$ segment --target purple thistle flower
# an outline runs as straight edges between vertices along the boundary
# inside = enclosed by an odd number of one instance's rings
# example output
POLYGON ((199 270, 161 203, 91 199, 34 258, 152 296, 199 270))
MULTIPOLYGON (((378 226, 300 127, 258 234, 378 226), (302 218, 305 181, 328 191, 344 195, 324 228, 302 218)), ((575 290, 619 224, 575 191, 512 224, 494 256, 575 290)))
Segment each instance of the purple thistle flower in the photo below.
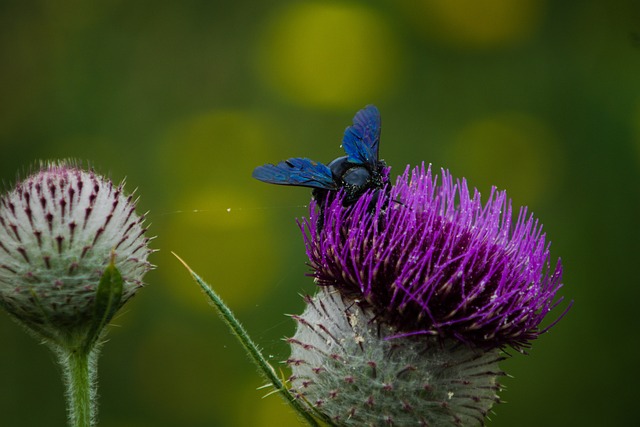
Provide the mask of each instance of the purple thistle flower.
POLYGON ((423 165, 410 172, 408 168, 384 197, 379 197, 372 209, 373 192, 366 193, 352 206, 344 208, 341 195, 325 204, 322 214, 314 202, 310 209, 310 218, 300 222, 311 267, 318 285, 335 287, 341 294, 371 310, 376 318, 395 328, 395 336, 425 335, 458 340, 487 350, 509 346, 521 351, 549 327, 540 329, 541 320, 563 299, 554 302, 556 293, 561 286, 562 270, 560 260, 551 268, 549 249, 541 224, 522 207, 516 221, 512 222, 512 205, 505 192, 492 189, 484 204, 477 189, 470 193, 465 179, 454 180, 447 170, 443 170, 440 184, 429 168, 423 165))
MULTIPOLYGON (((292 318, 298 323, 294 336, 289 339, 292 354, 286 362, 291 367, 290 393, 329 425, 346 426, 483 425, 502 388, 497 379, 504 374, 499 367, 508 346, 522 352, 539 336, 555 324, 564 313, 548 326, 540 327, 544 319, 562 300, 555 297, 562 284, 562 267, 559 259, 553 266, 542 225, 523 207, 514 222, 511 202, 504 191, 491 190, 484 203, 477 189, 470 192, 464 179, 456 180, 444 169, 440 178, 432 175, 431 167, 408 168, 391 187, 388 168, 377 157, 381 121, 375 107, 369 106, 354 117, 355 139, 345 131, 347 163, 357 171, 372 168, 367 159, 376 157, 375 169, 381 184, 368 187, 354 199, 345 185, 332 186, 325 198, 316 192, 310 207, 310 217, 298 222, 303 234, 312 274, 321 289, 312 297, 306 297, 305 312, 292 318), (362 121, 363 111, 375 112, 374 120, 362 121), (352 156, 355 147, 376 156, 352 156)), ((318 177, 327 177, 302 158, 259 168, 257 178, 270 183, 318 187, 318 177), (314 178, 309 185, 299 177, 314 178)), ((339 169, 331 170, 333 182, 342 176, 339 169)))

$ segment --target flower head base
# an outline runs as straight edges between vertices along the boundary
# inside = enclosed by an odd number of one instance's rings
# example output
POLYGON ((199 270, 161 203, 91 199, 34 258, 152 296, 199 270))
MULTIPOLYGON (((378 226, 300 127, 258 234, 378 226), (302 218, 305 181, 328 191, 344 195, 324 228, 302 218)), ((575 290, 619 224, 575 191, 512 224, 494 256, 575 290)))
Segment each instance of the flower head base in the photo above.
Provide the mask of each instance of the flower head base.
POLYGON ((378 197, 375 209, 371 209, 372 193, 365 194, 353 206, 344 209, 339 196, 324 207, 322 229, 317 229, 319 210, 312 204, 310 218, 301 222, 308 256, 318 286, 334 286, 343 295, 368 306, 378 319, 392 326, 399 336, 424 335, 455 339, 485 349, 509 346, 521 350, 546 329, 538 328, 544 317, 560 301, 554 302, 556 292, 561 286, 562 269, 560 261, 551 269, 549 250, 541 227, 525 208, 520 210, 517 221, 513 224, 511 203, 504 192, 493 190, 484 204, 476 190, 471 195, 464 179, 455 181, 447 171, 442 171, 441 184, 424 165, 409 172, 408 168, 385 197, 378 197))
POLYGON ((375 322, 376 315, 367 305, 361 306, 346 298, 331 287, 324 287, 314 298, 306 297, 307 307, 301 316, 293 316, 298 325, 295 336, 289 340, 293 352, 287 361, 293 372, 290 382, 294 394, 328 417, 332 424, 342 426, 458 426, 481 425, 492 406, 499 401, 497 394, 500 388, 496 378, 502 374, 497 364, 505 358, 499 349, 488 351, 473 349, 457 340, 407 336, 390 339, 397 331, 388 325, 382 325, 375 322))
POLYGON ((105 269, 113 258, 123 280, 122 296, 119 301, 120 307, 143 285, 142 276, 153 266, 146 260, 151 251, 148 246, 149 239, 145 237, 144 217, 135 214, 135 199, 123 193, 123 184, 116 187, 107 179, 72 165, 60 163, 46 165, 38 172, 18 183, 15 188, 0 198, 0 305, 17 320, 28 328, 46 338, 63 341, 85 328, 93 313, 96 290, 105 269))

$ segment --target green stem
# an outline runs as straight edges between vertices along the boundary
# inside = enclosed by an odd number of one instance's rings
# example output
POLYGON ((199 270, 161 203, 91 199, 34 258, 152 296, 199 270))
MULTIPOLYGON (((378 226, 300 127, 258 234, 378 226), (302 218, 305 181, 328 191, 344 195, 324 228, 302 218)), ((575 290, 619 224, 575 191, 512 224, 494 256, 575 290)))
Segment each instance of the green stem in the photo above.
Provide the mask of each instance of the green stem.
POLYGON ((252 340, 247 332, 229 308, 208 284, 201 279, 190 267, 174 253, 175 256, 181 261, 215 306, 223 320, 232 331, 253 361, 272 384, 276 391, 280 393, 295 410, 313 427, 320 427, 318 422, 301 403, 301 402, 292 395, 277 375, 274 369, 264 357, 256 344, 252 340))
POLYGON ((73 350, 58 348, 57 351, 63 370, 68 410, 69 423, 70 427, 93 427, 95 418, 97 389, 96 376, 96 361, 98 350, 95 346, 93 349, 86 351, 80 347, 73 350))

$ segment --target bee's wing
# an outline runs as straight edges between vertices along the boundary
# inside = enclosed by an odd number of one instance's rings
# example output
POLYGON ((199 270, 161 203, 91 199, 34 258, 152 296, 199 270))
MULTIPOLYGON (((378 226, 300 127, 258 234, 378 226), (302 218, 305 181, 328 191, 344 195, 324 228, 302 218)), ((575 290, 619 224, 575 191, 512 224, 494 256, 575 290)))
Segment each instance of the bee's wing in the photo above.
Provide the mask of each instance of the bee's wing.
POLYGON ((376 166, 378 161, 378 156, 381 128, 381 123, 380 114, 376 106, 369 105, 357 113, 354 117, 352 126, 348 127, 345 131, 342 144, 350 162, 360 164, 376 166))
POLYGON ((252 175, 255 179, 273 184, 299 186, 332 190, 337 190, 338 187, 334 180, 330 169, 325 165, 306 158, 292 158, 281 162, 276 165, 268 164, 254 168, 252 175))

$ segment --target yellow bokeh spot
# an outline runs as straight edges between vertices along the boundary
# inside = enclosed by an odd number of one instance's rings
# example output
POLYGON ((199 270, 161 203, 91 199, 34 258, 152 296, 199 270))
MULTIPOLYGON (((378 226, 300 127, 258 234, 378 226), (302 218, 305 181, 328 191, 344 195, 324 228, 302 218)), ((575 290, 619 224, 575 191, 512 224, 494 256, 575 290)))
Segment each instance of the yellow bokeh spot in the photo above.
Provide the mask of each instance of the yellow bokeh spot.
POLYGON ((475 121, 470 124, 459 133, 451 147, 455 176, 463 175, 469 179, 470 186, 479 188, 484 195, 493 184, 501 189, 507 189, 509 196, 518 204, 530 204, 542 198, 543 192, 552 191, 558 187, 562 178, 561 155, 558 142, 552 130, 543 122, 529 115, 510 113, 475 121))
POLYGON ((529 38, 539 26, 545 2, 541 0, 487 0, 483 1, 471 0, 433 0, 425 1, 403 0, 401 4, 408 15, 409 20, 417 27, 419 31, 449 44, 467 48, 491 48, 515 44, 529 38))
POLYGON ((182 258, 204 279, 211 284, 226 302, 236 310, 256 304, 274 283, 281 261, 277 255, 277 240, 274 230, 269 227, 263 207, 266 202, 257 191, 258 186, 252 187, 251 169, 268 157, 265 153, 272 131, 265 121, 250 113, 219 111, 199 115, 170 126, 167 132, 158 163, 162 173, 172 178, 164 180, 172 210, 163 215, 157 229, 159 245, 166 249, 157 258, 164 257, 165 273, 172 285, 168 288, 184 303, 210 311, 204 297, 181 265, 170 257, 169 251, 174 251, 182 258))
POLYGON ((160 165, 169 174, 181 181, 177 183, 181 188, 187 180, 196 180, 199 184, 213 182, 232 186, 236 177, 250 177, 251 169, 256 165, 264 162, 266 154, 265 149, 269 144, 269 138, 275 133, 268 120, 255 113, 230 110, 213 110, 179 121, 171 125, 166 132, 163 145, 158 151, 160 165))
MULTIPOLYGON (((247 195, 235 191, 229 192, 219 188, 202 188, 190 192, 177 202, 181 206, 198 208, 194 211, 187 209, 172 216, 172 219, 162 234, 163 246, 177 253, 204 279, 217 291, 226 302, 235 309, 241 309, 256 304, 274 283, 280 261, 274 248, 276 244, 276 237, 265 221, 256 202, 247 195), (229 208, 230 204, 241 208, 229 208)), ((170 288, 183 302, 209 310, 204 297, 197 286, 191 280, 183 267, 174 261, 171 268, 165 272, 172 286, 170 288)))
POLYGON ((373 102, 385 95, 398 79, 401 57, 398 44, 385 20, 371 9, 353 4, 331 3, 305 3, 293 3, 272 19, 260 43, 258 55, 258 72, 272 88, 291 100, 303 105, 333 108, 352 108, 373 102))

